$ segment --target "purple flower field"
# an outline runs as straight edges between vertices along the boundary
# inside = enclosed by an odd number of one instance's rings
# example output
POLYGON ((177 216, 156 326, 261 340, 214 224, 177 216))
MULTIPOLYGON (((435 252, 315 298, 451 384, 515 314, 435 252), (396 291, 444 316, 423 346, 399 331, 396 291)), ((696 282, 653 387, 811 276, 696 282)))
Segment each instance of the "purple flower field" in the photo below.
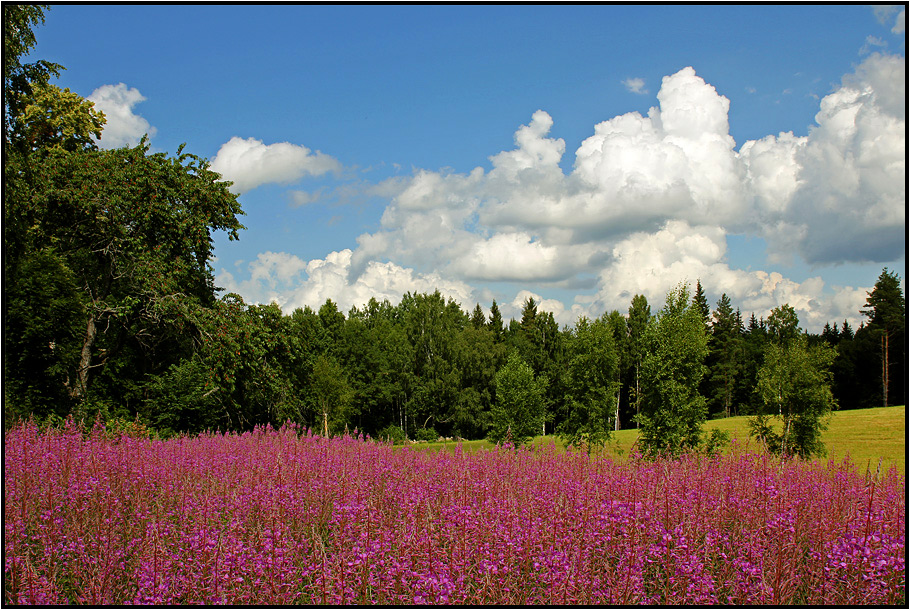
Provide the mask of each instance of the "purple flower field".
POLYGON ((727 457, 689 457, 674 461, 608 460, 550 449, 504 449, 475 453, 429 453, 399 449, 357 438, 322 438, 292 427, 161 441, 108 435, 99 427, 87 439, 73 426, 47 433, 25 423, 5 433, 5 530, 4 603, 35 604, 412 604, 769 604, 850 605, 905 603, 905 480, 895 469, 877 478, 857 474, 848 464, 815 465, 780 461, 736 449, 727 457))

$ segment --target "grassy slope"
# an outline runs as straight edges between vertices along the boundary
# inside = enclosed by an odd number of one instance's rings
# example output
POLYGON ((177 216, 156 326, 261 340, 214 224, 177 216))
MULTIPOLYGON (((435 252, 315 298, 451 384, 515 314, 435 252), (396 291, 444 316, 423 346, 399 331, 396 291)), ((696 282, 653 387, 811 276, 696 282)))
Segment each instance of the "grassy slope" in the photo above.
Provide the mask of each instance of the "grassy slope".
MULTIPOLYGON (((901 473, 905 472, 906 435, 905 418, 905 406, 839 411, 834 412, 823 435, 823 440, 828 450, 827 459, 842 460, 848 452, 857 469, 864 471, 868 465, 875 472, 881 457, 881 467, 884 472, 892 463, 897 466, 901 473)), ((716 428, 727 432, 741 444, 750 443, 747 425, 747 417, 734 417, 718 420, 711 420, 705 423, 704 430, 716 428)), ((607 454, 621 458, 628 454, 638 436, 637 430, 619 430, 607 448, 607 454)), ((493 447, 487 440, 462 442, 464 451, 473 451, 493 447)), ((434 450, 446 449, 454 450, 457 442, 411 445, 415 448, 434 450)), ((554 442, 561 446, 558 438, 552 436, 536 437, 534 444, 554 442)))

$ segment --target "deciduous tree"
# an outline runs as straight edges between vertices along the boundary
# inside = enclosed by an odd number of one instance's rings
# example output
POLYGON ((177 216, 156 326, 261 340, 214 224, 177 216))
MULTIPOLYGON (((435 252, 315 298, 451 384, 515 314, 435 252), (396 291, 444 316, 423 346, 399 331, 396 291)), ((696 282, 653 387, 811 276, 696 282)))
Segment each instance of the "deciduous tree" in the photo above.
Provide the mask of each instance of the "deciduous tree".
POLYGON ((350 407, 353 396, 344 370, 335 358, 330 355, 321 355, 316 358, 313 368, 311 383, 314 391, 319 421, 316 427, 324 436, 341 433, 347 422, 347 411, 350 407))
POLYGON ((635 295, 632 300, 628 312, 629 350, 629 355, 634 373, 634 386, 630 394, 634 403, 636 428, 639 424, 637 417, 640 413, 642 397, 641 384, 641 372, 642 364, 645 353, 645 334, 651 319, 651 310, 646 297, 642 295, 635 295))
POLYGON ((546 393, 547 379, 542 377, 535 378, 533 369, 521 359, 517 351, 513 350, 504 366, 495 375, 496 394, 491 413, 489 437, 492 441, 499 443, 509 439, 516 445, 524 444, 540 432, 546 413, 546 393))
POLYGON ((825 428, 825 418, 836 405, 831 389, 831 375, 830 368, 836 355, 835 349, 823 343, 810 347, 806 336, 798 336, 786 344, 770 343, 766 350, 764 362, 759 372, 757 390, 763 401, 765 408, 763 413, 749 421, 751 434, 763 441, 770 451, 786 456, 796 455, 805 458, 815 455, 825 455, 825 448, 821 441, 821 433, 825 428), (780 431, 775 430, 770 423, 773 418, 777 419, 780 431))
POLYGON ((569 445, 584 447, 589 451, 604 445, 612 435, 618 403, 620 359, 613 333, 606 316, 590 323, 584 316, 577 321, 568 341, 565 379, 567 416, 560 426, 559 435, 569 445))
POLYGON ((641 424, 639 441, 644 454, 674 454, 697 447, 701 438, 701 424, 706 420, 706 403, 698 388, 706 369, 704 363, 707 352, 707 337, 701 310, 690 301, 688 286, 683 283, 668 293, 665 305, 650 323, 645 336, 646 351, 642 365, 643 402, 639 419, 641 424))

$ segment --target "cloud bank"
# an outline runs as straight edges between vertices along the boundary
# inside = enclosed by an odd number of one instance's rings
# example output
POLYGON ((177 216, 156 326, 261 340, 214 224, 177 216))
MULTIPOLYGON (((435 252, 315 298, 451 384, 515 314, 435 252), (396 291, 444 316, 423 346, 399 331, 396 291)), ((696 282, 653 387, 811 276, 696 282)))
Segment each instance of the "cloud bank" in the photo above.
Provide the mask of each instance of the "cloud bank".
MULTIPOLYGON (((390 197, 378 230, 358 236, 356 248, 304 263, 279 267, 260 259, 246 289, 290 308, 331 298, 342 304, 360 304, 371 296, 396 301, 404 291, 441 289, 467 306, 490 295, 495 282, 519 286, 510 306, 543 287, 568 289, 596 277, 593 291, 578 295, 570 306, 554 300, 547 305, 561 323, 571 324, 579 314, 596 315, 613 308, 624 310, 636 292, 659 305, 667 291, 681 280, 700 280, 709 294, 727 293, 745 311, 762 315, 783 302, 796 307, 805 328, 848 317, 855 322, 869 288, 826 286, 818 277, 795 283, 778 273, 733 269, 727 261, 727 235, 757 236, 767 241, 771 263, 797 259, 815 265, 893 261, 905 256, 905 58, 873 52, 820 103, 815 123, 806 136, 783 133, 745 142, 737 149, 727 124, 730 101, 688 66, 662 79, 656 105, 644 115, 634 111, 600 122, 576 150, 573 168, 567 175, 560 166, 566 142, 550 136, 554 119, 541 109, 514 133, 515 148, 490 156, 490 169, 478 167, 466 174, 418 169, 411 177, 390 179, 374 188, 390 197), (288 286, 280 290, 268 283, 279 276, 288 286), (293 278, 281 269, 295 269, 293 278)), ((307 173, 317 175, 341 167, 333 158, 288 144, 265 146, 259 141, 234 138, 218 152, 216 169, 237 182, 240 192, 269 181, 291 181, 307 173)), ((627 87, 640 90, 643 83, 628 81, 627 87)))
POLYGON ((222 269, 216 278, 216 283, 227 292, 236 292, 255 302, 276 302, 287 312, 308 306, 316 310, 328 299, 332 299, 343 312, 354 306, 361 306, 373 298, 380 301, 387 299, 397 303, 405 292, 432 292, 436 290, 448 298, 452 298, 464 308, 473 307, 473 291, 466 283, 455 280, 447 280, 435 273, 421 274, 392 263, 370 262, 362 274, 353 282, 348 281, 352 250, 347 249, 329 253, 325 258, 305 261, 294 255, 283 253, 266 252, 258 255, 257 260, 247 264, 251 279, 237 282, 229 271, 222 269))

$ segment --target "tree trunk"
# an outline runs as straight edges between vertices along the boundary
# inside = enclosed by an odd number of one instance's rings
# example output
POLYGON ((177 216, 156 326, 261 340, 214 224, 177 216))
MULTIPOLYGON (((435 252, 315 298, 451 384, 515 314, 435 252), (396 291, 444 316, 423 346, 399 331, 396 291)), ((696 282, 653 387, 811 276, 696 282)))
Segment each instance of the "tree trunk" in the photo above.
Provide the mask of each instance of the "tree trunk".
POLYGON ((620 427, 620 396, 621 388, 617 390, 616 401, 616 406, 614 426, 614 431, 619 431, 620 427))
POLYGON ((77 371, 77 379, 75 387, 70 390, 70 395, 74 398, 80 399, 84 397, 87 390, 89 370, 91 365, 92 350, 97 331, 94 316, 90 316, 87 325, 86 335, 84 339, 81 351, 79 368, 77 371))
POLYGON ((888 340, 888 333, 886 328, 882 336, 883 356, 883 369, 882 373, 883 389, 883 406, 888 407, 888 397, 889 384, 888 375, 889 361, 888 347, 889 349, 888 340))
POLYGON ((786 421, 785 429, 783 434, 782 445, 782 454, 785 456, 789 456, 789 435, 791 419, 788 413, 786 421))
MULTIPOLYGON (((636 377, 635 396, 636 416, 640 415, 640 373, 641 361, 640 358, 638 364, 636 367, 636 377)), ((639 429, 638 417, 636 417, 636 429, 639 429)))

